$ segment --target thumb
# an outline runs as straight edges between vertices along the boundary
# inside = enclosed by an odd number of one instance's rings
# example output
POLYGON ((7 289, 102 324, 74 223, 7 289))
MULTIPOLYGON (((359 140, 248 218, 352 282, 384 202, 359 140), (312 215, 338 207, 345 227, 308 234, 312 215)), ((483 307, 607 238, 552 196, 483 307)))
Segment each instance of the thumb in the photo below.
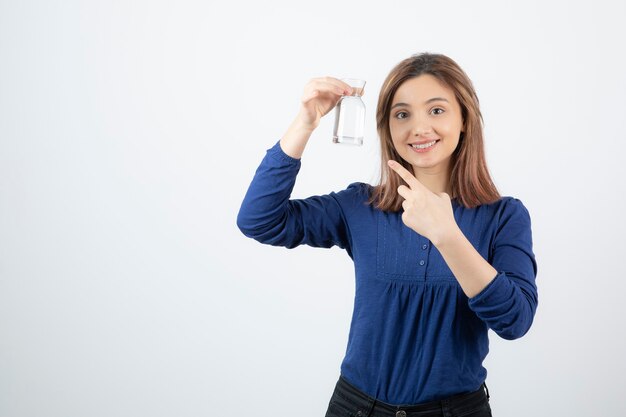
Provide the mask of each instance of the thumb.
POLYGON ((309 95, 305 97, 301 100, 302 104, 306 104, 307 103, 311 100, 319 95, 319 90, 313 90, 309 95))

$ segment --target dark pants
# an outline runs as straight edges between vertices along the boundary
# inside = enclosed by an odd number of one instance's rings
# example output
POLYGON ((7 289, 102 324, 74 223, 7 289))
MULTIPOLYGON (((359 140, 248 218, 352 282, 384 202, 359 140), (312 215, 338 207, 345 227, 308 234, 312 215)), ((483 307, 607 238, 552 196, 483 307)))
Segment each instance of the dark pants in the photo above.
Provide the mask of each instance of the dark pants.
POLYGON ((456 395, 439 401, 407 406, 395 406, 378 401, 370 397, 347 382, 344 378, 340 376, 330 401, 326 417, 491 417, 491 413, 488 390, 485 383, 475 392, 456 395))

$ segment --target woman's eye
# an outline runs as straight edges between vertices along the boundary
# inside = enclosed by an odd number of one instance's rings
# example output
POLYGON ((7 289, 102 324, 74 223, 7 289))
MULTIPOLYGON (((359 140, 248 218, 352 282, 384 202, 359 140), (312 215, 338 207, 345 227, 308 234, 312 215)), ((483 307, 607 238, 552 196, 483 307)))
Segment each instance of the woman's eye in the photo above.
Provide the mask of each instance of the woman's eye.
POLYGON ((435 114, 438 115, 438 114, 442 114, 444 111, 443 109, 439 108, 435 108, 431 111, 435 114))
POLYGON ((403 116, 401 115, 406 115, 406 112, 399 112, 396 114, 396 118, 401 119, 407 118, 405 117, 407 116, 403 116))

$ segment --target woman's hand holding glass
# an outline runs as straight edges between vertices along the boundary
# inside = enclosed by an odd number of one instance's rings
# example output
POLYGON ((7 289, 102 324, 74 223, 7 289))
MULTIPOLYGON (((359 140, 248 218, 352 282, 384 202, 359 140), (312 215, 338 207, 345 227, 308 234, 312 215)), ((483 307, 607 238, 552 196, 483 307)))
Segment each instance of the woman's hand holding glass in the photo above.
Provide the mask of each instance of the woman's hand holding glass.
POLYGON ((281 148, 288 155, 294 158, 301 158, 307 143, 312 133, 318 126, 322 117, 329 113, 337 104, 342 97, 353 93, 353 88, 348 84, 336 78, 328 77, 313 78, 306 84, 301 99, 300 109, 296 117, 280 141, 281 148))
POLYGON ((352 87, 348 84, 336 78, 330 77, 312 78, 305 86, 301 101, 301 106, 297 118, 302 126, 314 130, 319 124, 322 117, 330 112, 336 105, 343 95, 348 95, 352 94, 352 87))

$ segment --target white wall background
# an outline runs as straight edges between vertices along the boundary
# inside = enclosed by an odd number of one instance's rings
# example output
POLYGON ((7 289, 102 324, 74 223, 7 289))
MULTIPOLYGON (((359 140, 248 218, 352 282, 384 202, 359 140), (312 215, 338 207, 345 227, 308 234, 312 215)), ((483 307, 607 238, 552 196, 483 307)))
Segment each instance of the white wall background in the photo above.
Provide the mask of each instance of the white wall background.
POLYGON ((284 2, 0 0, 0 417, 296 415, 322 417, 336 381, 347 338, 354 289, 352 263, 343 250, 302 247, 291 250, 260 245, 240 234, 234 221, 245 191, 266 150, 278 140, 296 114, 304 85, 310 78, 324 75, 362 77, 368 82, 364 99, 368 110, 366 144, 360 149, 331 144, 332 114, 323 119, 305 154, 294 198, 336 191, 355 181, 376 181, 378 146, 374 118, 378 92, 386 75, 397 62, 419 51, 440 52, 453 57, 473 79, 484 113, 489 167, 502 194, 518 196, 532 212, 540 303, 533 329, 522 339, 508 343, 491 333, 491 353, 486 363, 494 416, 591 416, 626 415, 624 375, 626 371, 624 242, 626 73, 624 3, 611 1, 437 2, 284 2))

